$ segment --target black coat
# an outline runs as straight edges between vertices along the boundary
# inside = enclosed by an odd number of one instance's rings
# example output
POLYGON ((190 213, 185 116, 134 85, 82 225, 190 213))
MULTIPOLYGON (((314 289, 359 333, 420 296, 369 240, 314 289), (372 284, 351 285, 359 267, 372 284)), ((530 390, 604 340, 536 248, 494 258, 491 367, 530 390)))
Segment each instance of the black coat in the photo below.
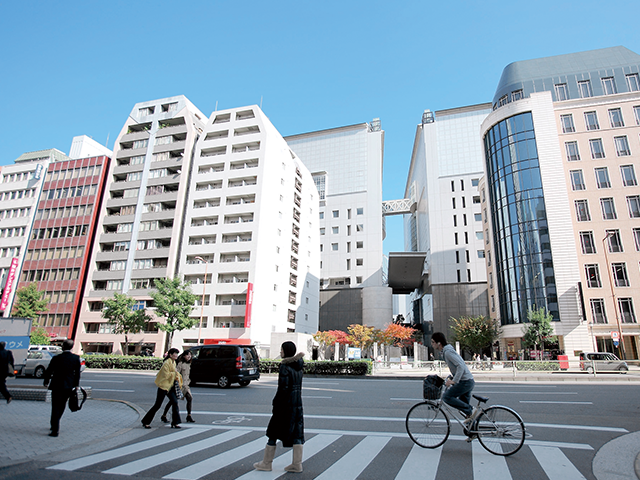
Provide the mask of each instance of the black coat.
POLYGON ((69 351, 64 351, 52 358, 48 367, 45 372, 44 379, 44 383, 51 390, 65 389, 70 390, 79 386, 81 362, 79 356, 74 354, 69 351))
POLYGON ((14 365, 14 358, 10 350, 2 349, 0 352, 0 378, 6 378, 8 375, 8 364, 14 365))
POLYGON ((296 439, 301 441, 298 443, 304 443, 304 429, 302 397, 303 359, 304 353, 299 353, 292 357, 284 358, 279 366, 278 388, 272 403, 273 405, 272 416, 267 429, 267 438, 272 439, 277 439, 282 441, 284 447, 291 447, 296 439))

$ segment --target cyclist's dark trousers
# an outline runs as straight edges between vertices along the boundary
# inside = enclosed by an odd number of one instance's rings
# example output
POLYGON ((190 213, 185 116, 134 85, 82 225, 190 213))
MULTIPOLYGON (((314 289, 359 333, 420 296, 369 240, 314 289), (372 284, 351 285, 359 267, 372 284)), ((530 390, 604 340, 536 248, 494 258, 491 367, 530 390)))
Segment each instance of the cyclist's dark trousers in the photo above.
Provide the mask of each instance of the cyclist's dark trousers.
POLYGON ((471 398, 471 393, 476 382, 472 379, 469 380, 462 380, 457 383, 445 391, 443 398, 444 402, 453 407, 461 411, 467 416, 471 415, 473 408, 469 403, 471 398))

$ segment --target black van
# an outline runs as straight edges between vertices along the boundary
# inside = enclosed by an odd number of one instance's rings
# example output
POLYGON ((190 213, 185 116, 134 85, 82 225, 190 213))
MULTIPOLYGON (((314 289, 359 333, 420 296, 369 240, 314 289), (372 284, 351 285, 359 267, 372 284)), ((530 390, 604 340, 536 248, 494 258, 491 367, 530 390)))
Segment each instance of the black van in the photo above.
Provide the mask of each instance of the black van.
POLYGON ((238 383, 242 386, 248 386, 251 380, 258 380, 260 376, 259 369, 259 358, 255 346, 246 345, 215 344, 217 345, 203 345, 190 348, 193 356, 191 363, 190 375, 191 385, 198 383, 215 383, 222 388, 227 388, 233 383, 238 383))

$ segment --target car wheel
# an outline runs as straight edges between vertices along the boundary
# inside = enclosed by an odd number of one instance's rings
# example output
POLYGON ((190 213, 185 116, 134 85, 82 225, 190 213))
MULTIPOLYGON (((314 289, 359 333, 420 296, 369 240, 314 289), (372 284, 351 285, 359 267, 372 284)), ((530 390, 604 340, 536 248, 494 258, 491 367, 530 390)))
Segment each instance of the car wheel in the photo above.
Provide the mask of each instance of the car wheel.
POLYGON ((243 380, 239 382, 239 385, 243 387, 248 386, 250 384, 250 380, 243 380))
POLYGON ((593 368, 592 366, 588 366, 587 368, 586 366, 586 370, 588 374, 593 374, 593 368))
POLYGON ((231 383, 228 377, 224 376, 221 376, 218 381, 217 383, 220 388, 229 388, 231 383))
POLYGON ((38 378, 42 378, 44 375, 45 370, 44 367, 40 366, 38 366, 34 371, 34 377, 38 378))
POLYGON ((622 373, 625 373, 626 374, 628 370, 628 367, 627 367, 623 365, 624 366, 620 366, 618 370, 622 373))

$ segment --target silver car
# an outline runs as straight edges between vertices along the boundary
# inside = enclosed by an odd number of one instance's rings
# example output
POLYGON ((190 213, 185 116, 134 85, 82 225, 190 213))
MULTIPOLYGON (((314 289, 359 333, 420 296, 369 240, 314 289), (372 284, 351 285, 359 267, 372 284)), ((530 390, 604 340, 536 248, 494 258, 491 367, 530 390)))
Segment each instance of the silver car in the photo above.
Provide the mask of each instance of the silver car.
MULTIPOLYGON (((58 351, 36 350, 38 351, 29 351, 25 365, 21 373, 23 375, 31 375, 37 378, 42 378, 52 358, 62 352, 58 351)), ((81 357, 81 372, 86 368, 85 360, 81 357)))
POLYGON ((613 371, 617 371, 625 373, 628 371, 628 366, 626 362, 620 359, 614 354, 606 352, 595 352, 591 353, 580 353, 580 369, 589 373, 593 373, 594 367, 597 372, 613 371))

